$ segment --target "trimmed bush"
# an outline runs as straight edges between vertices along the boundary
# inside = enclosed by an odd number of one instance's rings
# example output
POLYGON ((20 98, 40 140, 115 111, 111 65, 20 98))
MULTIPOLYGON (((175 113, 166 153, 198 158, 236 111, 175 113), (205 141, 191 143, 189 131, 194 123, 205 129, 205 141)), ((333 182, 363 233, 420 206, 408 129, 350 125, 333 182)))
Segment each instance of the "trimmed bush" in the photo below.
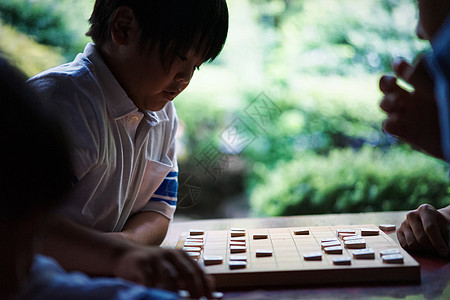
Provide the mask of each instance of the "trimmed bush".
POLYGON ((250 205, 254 214, 260 216, 267 216, 328 213, 339 213, 406 210, 413 209, 423 203, 429 203, 437 207, 450 204, 450 197, 448 191, 448 170, 446 164, 420 153, 406 150, 401 148, 393 148, 387 153, 374 148, 365 147, 357 152, 351 149, 333 150, 326 156, 319 156, 313 153, 306 154, 290 162, 281 162, 272 170, 268 170, 262 165, 256 165, 254 169, 265 180, 255 186, 251 194, 250 205))

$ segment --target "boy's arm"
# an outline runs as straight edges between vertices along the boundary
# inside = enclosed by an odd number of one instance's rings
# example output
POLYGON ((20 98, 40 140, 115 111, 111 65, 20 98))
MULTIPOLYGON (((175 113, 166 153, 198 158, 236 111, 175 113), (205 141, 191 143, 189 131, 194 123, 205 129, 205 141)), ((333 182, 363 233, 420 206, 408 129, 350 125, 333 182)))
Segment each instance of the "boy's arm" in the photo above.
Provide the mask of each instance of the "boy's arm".
POLYGON ((163 241, 167 233, 170 221, 168 218, 157 212, 149 211, 143 211, 129 218, 121 232, 106 233, 109 235, 118 237, 128 241, 143 245, 159 246, 163 241))
POLYGON ((53 257, 68 271, 76 270, 95 276, 119 277, 140 284, 172 290, 183 289, 188 289, 193 297, 210 296, 213 286, 213 280, 202 271, 198 264, 189 257, 182 250, 163 249, 159 247, 145 247, 126 242, 120 239, 112 238, 106 234, 90 229, 81 226, 63 218, 55 217, 49 220, 48 230, 42 237, 40 253, 53 257))

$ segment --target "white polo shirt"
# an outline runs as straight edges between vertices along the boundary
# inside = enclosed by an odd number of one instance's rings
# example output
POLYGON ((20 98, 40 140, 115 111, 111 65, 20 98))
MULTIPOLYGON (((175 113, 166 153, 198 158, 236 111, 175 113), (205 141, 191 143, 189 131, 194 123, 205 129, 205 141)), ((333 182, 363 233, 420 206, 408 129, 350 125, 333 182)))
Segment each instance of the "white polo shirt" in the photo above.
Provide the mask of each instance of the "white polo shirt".
POLYGON ((121 230, 130 216, 143 211, 156 211, 172 220, 176 206, 178 182, 178 170, 175 152, 175 137, 178 120, 174 105, 171 101, 162 110, 154 112, 150 111, 140 112, 121 87, 96 50, 94 45, 89 43, 82 54, 78 54, 74 61, 43 72, 30 79, 29 83, 56 112, 60 116, 70 136, 75 173, 74 186, 62 210, 63 214, 75 221, 89 227, 108 232, 121 230))

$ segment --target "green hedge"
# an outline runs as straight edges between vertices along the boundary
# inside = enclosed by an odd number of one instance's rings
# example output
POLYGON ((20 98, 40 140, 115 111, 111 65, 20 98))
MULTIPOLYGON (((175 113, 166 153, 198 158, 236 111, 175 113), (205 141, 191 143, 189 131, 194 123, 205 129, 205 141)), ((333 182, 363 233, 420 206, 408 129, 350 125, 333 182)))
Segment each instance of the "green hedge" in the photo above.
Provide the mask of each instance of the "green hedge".
POLYGON ((0 40, 0 52, 10 61, 24 72, 28 76, 32 76, 42 71, 55 66, 64 62, 64 58, 58 50, 53 47, 42 45, 37 43, 25 34, 19 32, 10 26, 8 25, 3 25, 0 21, 0 36, 3 36, 0 40))
POLYGON ((264 180, 255 186, 251 194, 250 203, 251 208, 255 215, 267 215, 271 216, 282 215, 358 212, 413 209, 423 203, 429 203, 438 207, 450 204, 448 172, 446 164, 420 153, 396 147, 387 152, 369 147, 365 147, 356 152, 350 149, 334 150, 327 156, 319 156, 313 153, 304 154, 291 162, 280 162, 277 167, 272 170, 267 170, 263 164, 255 165, 254 172, 264 174, 264 180))

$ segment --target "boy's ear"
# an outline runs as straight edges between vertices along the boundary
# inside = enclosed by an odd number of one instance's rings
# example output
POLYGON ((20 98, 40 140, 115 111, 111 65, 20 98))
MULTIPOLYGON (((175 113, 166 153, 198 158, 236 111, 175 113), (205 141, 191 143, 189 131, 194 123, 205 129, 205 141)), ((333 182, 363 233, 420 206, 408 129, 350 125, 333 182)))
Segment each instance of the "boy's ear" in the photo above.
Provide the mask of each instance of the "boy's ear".
POLYGON ((134 12, 129 7, 125 6, 121 6, 116 9, 113 15, 110 25, 111 38, 113 43, 117 45, 128 45, 133 38, 137 37, 138 29, 138 25, 135 16, 134 12))

